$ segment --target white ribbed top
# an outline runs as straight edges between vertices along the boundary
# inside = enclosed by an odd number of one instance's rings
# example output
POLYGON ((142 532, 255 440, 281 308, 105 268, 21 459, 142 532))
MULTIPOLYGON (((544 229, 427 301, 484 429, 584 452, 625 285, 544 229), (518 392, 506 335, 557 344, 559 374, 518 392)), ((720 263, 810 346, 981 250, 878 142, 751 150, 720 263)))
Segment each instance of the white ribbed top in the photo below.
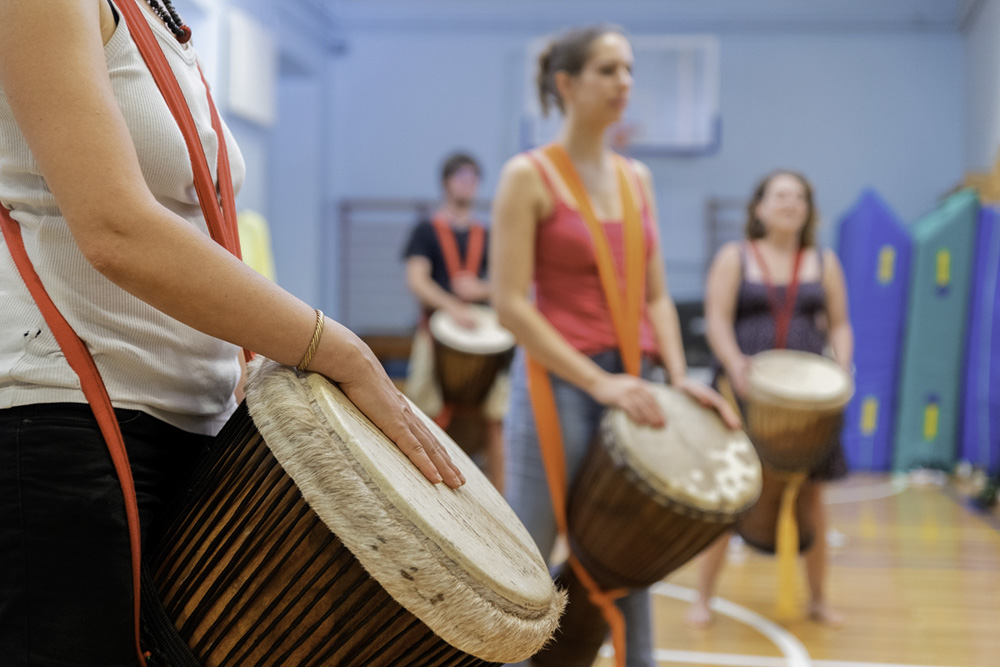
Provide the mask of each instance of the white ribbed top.
MULTIPOLYGON (((236 407, 232 393, 240 375, 237 347, 202 334, 160 312, 111 283, 89 264, 75 243, 58 206, 13 119, 4 91, 0 88, 0 199, 20 224, 27 252, 53 301, 90 350, 116 407, 140 409, 184 430, 214 435, 236 407)), ((190 160, 183 137, 122 20, 104 49, 112 86, 132 136, 145 180, 157 201, 208 235, 208 230, 195 194, 190 160)), ((20 277, 7 248, 0 237, 0 408, 45 402, 85 402, 78 382, 20 277)), ((156 18, 144 12, 192 110, 214 178, 218 145, 194 49, 183 47, 156 18)), ((236 190, 241 186, 246 172, 243 158, 227 128, 225 134, 236 190)))

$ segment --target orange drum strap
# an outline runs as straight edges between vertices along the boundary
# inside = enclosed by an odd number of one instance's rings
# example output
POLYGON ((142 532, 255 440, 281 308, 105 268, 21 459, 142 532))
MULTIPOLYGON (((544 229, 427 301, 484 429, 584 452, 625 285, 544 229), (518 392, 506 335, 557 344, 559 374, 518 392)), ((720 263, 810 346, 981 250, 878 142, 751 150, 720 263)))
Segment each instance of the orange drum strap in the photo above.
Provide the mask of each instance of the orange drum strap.
MULTIPOLYGON (((453 230, 441 216, 436 216, 432 222, 444 258, 449 280, 454 281, 456 277, 464 273, 478 276, 480 266, 485 248, 485 233, 482 225, 476 224, 471 225, 464 264, 461 260, 453 230)), ((454 405, 445 404, 440 413, 432 418, 441 428, 446 429, 451 423, 455 409, 454 405)), ((426 315, 421 321, 421 326, 426 326, 427 320, 426 315)))
POLYGON ((626 172, 625 159, 616 157, 618 187, 622 203, 625 247, 624 288, 620 285, 614 259, 602 224, 597 218, 584 185, 564 148, 554 142, 541 150, 553 164, 575 200, 579 211, 591 235, 601 283, 609 307, 626 371, 635 376, 640 374, 641 352, 639 335, 646 268, 645 255, 645 242, 642 223, 636 204, 632 186, 626 172))
MULTIPOLYGON (((624 306, 622 290, 608 240, 602 225, 597 219, 588 195, 569 157, 561 146, 552 143, 542 151, 554 165, 573 196, 591 235, 601 283, 611 312, 624 365, 629 373, 639 376, 641 360, 639 336, 645 276, 645 242, 641 219, 635 204, 635 194, 626 175, 624 158, 617 158, 618 185, 622 202, 625 246, 625 267, 624 306)), ((554 514, 560 535, 567 535, 566 500, 568 491, 564 447, 555 400, 547 369, 528 355, 527 362, 529 391, 554 514)), ((625 590, 603 591, 572 553, 568 562, 588 592, 590 601, 598 607, 610 627, 617 667, 624 667, 626 654, 625 619, 613 601, 627 594, 625 590)))
POLYGON ((485 233, 483 227, 478 224, 471 225, 465 261, 461 260, 453 230, 442 217, 438 216, 432 222, 444 257, 447 271, 450 280, 454 280, 459 274, 466 273, 478 276, 485 245, 485 233))
MULTIPOLYGON (((215 185, 198 131, 188 104, 170 67, 144 16, 144 11, 134 2, 122 2, 120 9, 129 26, 133 39, 184 137, 189 153, 198 199, 212 238, 236 256, 241 257, 234 192, 226 142, 220 118, 208 85, 199 67, 218 143, 217 163, 218 191, 215 185)), ((248 362, 254 355, 248 350, 244 350, 244 357, 248 362)))
POLYGON ((95 363, 86 346, 59 312, 46 291, 27 254, 19 226, 6 209, 0 204, 0 229, 17 268, 68 362, 80 380, 82 390, 92 410, 108 448, 123 493, 129 537, 134 597, 134 627, 136 647, 140 664, 146 665, 139 643, 140 533, 138 510, 131 472, 123 439, 110 399, 95 363))

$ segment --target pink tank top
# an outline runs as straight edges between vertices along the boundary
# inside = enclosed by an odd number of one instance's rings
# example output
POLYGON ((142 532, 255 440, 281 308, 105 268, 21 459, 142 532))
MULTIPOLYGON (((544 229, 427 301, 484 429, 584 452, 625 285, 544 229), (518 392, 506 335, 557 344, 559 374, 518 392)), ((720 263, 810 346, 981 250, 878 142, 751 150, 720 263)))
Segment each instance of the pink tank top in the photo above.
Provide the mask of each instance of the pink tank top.
MULTIPOLYGON (((546 219, 539 222, 536 230, 534 275, 535 303, 540 312, 575 349, 588 355, 619 347, 611 315, 600 280, 591 237, 580 213, 565 202, 553 186, 546 170, 532 153, 527 153, 541 175, 554 201, 554 212, 546 219)), ((619 279, 623 284, 624 246, 622 221, 602 221, 618 272, 619 279)), ((640 342, 643 353, 659 356, 658 348, 646 310, 643 293, 643 311, 640 324, 640 342)), ((652 221, 648 205, 643 193, 642 215, 647 262, 657 247, 657 233, 652 221)), ((636 183, 637 191, 644 192, 640 184, 636 183)))

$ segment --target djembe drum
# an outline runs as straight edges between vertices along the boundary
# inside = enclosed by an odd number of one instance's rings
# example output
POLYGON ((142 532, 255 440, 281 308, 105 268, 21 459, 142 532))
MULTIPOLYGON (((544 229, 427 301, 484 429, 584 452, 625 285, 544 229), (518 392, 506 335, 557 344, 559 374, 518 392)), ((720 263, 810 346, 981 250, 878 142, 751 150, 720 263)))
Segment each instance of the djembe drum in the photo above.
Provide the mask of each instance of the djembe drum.
MULTIPOLYGON (((642 588, 654 584, 692 558, 733 525, 756 501, 761 485, 761 467, 749 438, 741 431, 730 430, 715 411, 702 406, 684 392, 667 386, 649 383, 668 424, 661 430, 635 424, 621 409, 609 409, 571 488, 568 503, 568 533, 571 550, 590 575, 605 589, 642 588)), ((570 593, 566 614, 553 641, 532 659, 537 667, 590 667, 605 637, 606 624, 571 568, 562 566, 556 582, 570 593)))
POLYGON ((508 367, 513 357, 515 342, 514 335, 500 326, 495 311, 489 307, 478 305, 470 305, 468 311, 475 324, 472 328, 463 327, 447 312, 438 309, 430 318, 429 327, 434 343, 435 371, 445 404, 465 406, 479 406, 486 397, 497 375, 508 367))
POLYGON ((746 404, 747 427, 761 460, 777 470, 790 471, 809 470, 824 459, 841 427, 843 412, 854 391, 853 382, 849 375, 833 361, 820 355, 790 350, 771 350, 752 356, 748 378, 748 394, 746 404))
POLYGON ((251 363, 245 403, 223 430, 192 483, 151 560, 153 580, 169 616, 194 655, 205 665, 465 666, 520 661, 538 651, 556 627, 563 602, 532 539, 506 503, 457 446, 429 420, 425 420, 469 480, 458 490, 430 484, 410 461, 333 385, 322 377, 263 360, 251 363))
POLYGON ((807 473, 827 456, 841 428, 843 412, 853 393, 853 381, 847 373, 831 360, 816 354, 789 350, 771 350, 752 356, 748 379, 748 393, 745 409, 747 429, 765 469, 760 501, 740 520, 737 530, 747 543, 766 552, 774 552, 782 498, 791 486, 794 499, 799 551, 809 549, 815 536, 812 523, 802 490, 811 483, 807 478, 807 473))
POLYGON ((708 546, 754 504, 761 488, 761 467, 749 438, 741 431, 730 430, 715 411, 702 406, 684 392, 670 387, 649 383, 668 424, 662 430, 638 425, 619 409, 609 409, 570 491, 568 506, 568 530, 571 549, 593 578, 605 588, 642 588, 657 582, 708 546))

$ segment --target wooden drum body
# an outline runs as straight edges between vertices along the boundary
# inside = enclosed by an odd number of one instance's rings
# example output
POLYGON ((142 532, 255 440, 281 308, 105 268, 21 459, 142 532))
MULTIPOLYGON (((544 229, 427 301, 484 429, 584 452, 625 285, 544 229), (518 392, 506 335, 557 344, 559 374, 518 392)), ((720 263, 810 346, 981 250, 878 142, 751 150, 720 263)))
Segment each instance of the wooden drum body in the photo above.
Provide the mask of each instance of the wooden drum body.
POLYGON ((843 412, 854 391, 853 380, 835 362, 819 355, 791 350, 772 350, 752 356, 748 380, 749 389, 746 404, 747 429, 762 461, 777 470, 794 472, 812 469, 826 457, 841 428, 843 412))
POLYGON ((554 630, 563 604, 529 535, 510 509, 459 448, 427 420, 469 481, 459 491, 432 484, 327 380, 264 360, 251 364, 246 403, 228 423, 193 482, 151 560, 152 576, 168 614, 196 657, 205 665, 427 666, 496 664, 523 660, 538 650, 554 630))
POLYGON ((495 311, 485 306, 471 305, 468 310, 476 323, 474 328, 468 329, 460 325, 446 312, 439 310, 430 317, 429 326, 435 349, 434 360, 436 375, 445 404, 475 406, 480 405, 486 397, 498 374, 507 369, 513 357, 515 342, 513 335, 499 325, 495 311))
POLYGON ((701 406, 683 392, 666 386, 649 384, 668 420, 664 430, 635 425, 621 410, 609 410, 569 493, 568 526, 571 549, 597 582, 606 588, 642 588, 657 582, 709 545, 755 502, 760 490, 762 468, 745 433, 728 429, 716 413, 701 406))
MULTIPOLYGON (((763 468, 763 483, 760 497, 755 505, 741 517, 736 527, 736 531, 748 545, 761 551, 773 554, 776 550, 778 519, 782 496, 789 481, 789 475, 776 471, 764 463, 763 468)), ((795 516, 799 539, 799 552, 805 552, 811 547, 816 536, 812 513, 813 509, 808 504, 813 495, 807 491, 815 483, 806 479, 799 488, 795 505, 795 516)))

